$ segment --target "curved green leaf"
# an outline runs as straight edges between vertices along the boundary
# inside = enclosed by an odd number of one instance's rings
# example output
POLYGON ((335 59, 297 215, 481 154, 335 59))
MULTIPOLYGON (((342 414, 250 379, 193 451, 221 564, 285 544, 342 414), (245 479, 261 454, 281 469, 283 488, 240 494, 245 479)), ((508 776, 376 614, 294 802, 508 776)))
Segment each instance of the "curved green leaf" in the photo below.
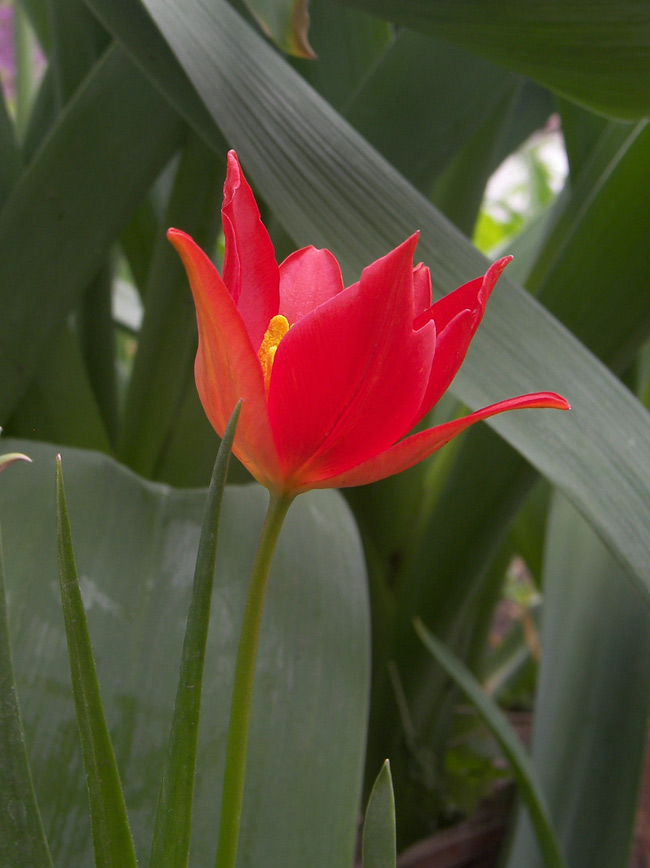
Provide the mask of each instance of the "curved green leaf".
POLYGON ((541 3, 530 3, 523 0, 409 0, 344 0, 352 5, 410 28, 451 41, 506 67, 536 80, 558 93, 599 112, 624 119, 636 119, 650 114, 650 3, 646 0, 628 0, 621 2, 606 0, 545 0, 541 3))
MULTIPOLYGON (((229 140, 237 148, 247 171, 298 243, 331 247, 340 260, 348 280, 357 280, 361 268, 419 227, 422 235, 418 254, 431 267, 435 287, 448 290, 485 271, 486 261, 464 238, 294 73, 282 59, 267 48, 227 4, 218 2, 209 11, 200 0, 188 0, 182 15, 172 0, 145 0, 229 140)), ((562 488, 590 520, 634 576, 646 595, 650 594, 650 497, 650 416, 625 388, 533 299, 504 276, 492 298, 486 316, 452 389, 470 407, 484 406, 506 396, 545 388, 565 393, 573 405, 572 412, 529 411, 507 414, 492 425, 548 478, 562 488)))
MULTIPOLYGON (((627 866, 645 754, 650 695, 650 611, 640 603, 635 590, 623 584, 621 570, 587 524, 565 500, 554 499, 546 548, 541 642, 542 650, 531 751, 533 762, 571 868, 623 868, 627 866)), ((508 863, 509 868, 540 868, 543 863, 527 819, 520 817, 508 863)))
POLYGON ((117 865, 136 868, 137 862, 127 816, 122 787, 103 707, 88 627, 77 574, 62 474, 61 457, 57 455, 56 466, 57 531, 57 556, 62 603, 73 693, 89 798, 95 862, 96 868, 112 868, 117 865))
MULTIPOLYGON (((241 863, 276 868, 304 868, 306 852, 311 868, 350 868, 354 851, 365 746, 369 675, 369 618, 363 555, 354 521, 342 497, 333 491, 302 495, 289 512, 272 567, 265 609, 255 691, 241 847, 241 863)), ((64 453, 66 487, 78 569, 109 728, 112 736, 137 851, 147 853, 150 844, 155 806, 168 739, 197 547, 206 499, 206 491, 178 491, 142 480, 104 455, 68 449, 64 453)), ((57 595, 52 472, 56 447, 29 443, 34 462, 27 472, 6 473, 0 486, 0 513, 3 518, 14 661, 35 787, 55 865, 92 865, 88 808, 68 680, 64 631, 57 595)), ((232 675, 246 586, 269 494, 258 485, 226 488, 221 514, 219 549, 205 667, 191 852, 196 865, 213 865, 232 675)), ((6 440, 7 451, 25 449, 24 442, 6 440)))
POLYGON ((0 754, 2 761, 3 772, 0 776, 0 803, 4 807, 0 812, 0 859, 2 864, 16 868, 52 868, 52 862, 33 788, 19 704, 15 685, 7 616, 2 547, 0 538, 0 754))
POLYGON ((568 868, 558 844, 544 796, 529 758, 520 740, 499 708, 488 696, 466 668, 443 644, 427 631, 421 621, 416 620, 415 629, 425 646, 476 708, 485 723, 499 743, 508 761, 519 786, 519 790, 533 824, 539 845, 544 857, 545 868, 568 868))
POLYGON ((0 215, 0 306, 3 312, 0 321, 0 420, 8 417, 37 368, 41 353, 105 258, 109 246, 181 139, 182 125, 176 114, 124 54, 117 48, 109 49, 76 92, 60 123, 15 185, 0 215), (124 147, 125 138, 138 141, 137 156, 130 147, 124 147))

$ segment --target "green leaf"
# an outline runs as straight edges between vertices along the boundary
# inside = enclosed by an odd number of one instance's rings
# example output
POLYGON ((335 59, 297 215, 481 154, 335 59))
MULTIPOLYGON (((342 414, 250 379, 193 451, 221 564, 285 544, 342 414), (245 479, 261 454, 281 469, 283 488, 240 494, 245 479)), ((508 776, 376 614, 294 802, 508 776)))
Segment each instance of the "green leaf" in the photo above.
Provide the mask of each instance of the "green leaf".
POLYGON ((650 3, 646 0, 613 3, 608 0, 547 0, 543 3, 530 3, 519 0, 372 0, 344 0, 349 4, 402 25, 455 43, 523 75, 533 78, 556 92, 592 109, 618 118, 635 119, 650 114, 650 3))
POLYGON ((184 642, 173 720, 158 800, 150 864, 159 868, 173 868, 188 864, 192 818, 198 732, 202 694, 203 676, 217 548, 220 513, 230 457, 241 406, 241 400, 237 405, 227 427, 216 459, 202 526, 184 642))
MULTIPOLYGON (((553 504, 547 538, 541 640, 542 650, 532 738, 532 759, 558 833, 571 868, 623 868, 627 865, 644 763, 650 695, 650 613, 633 589, 625 585, 623 572, 585 522, 565 500, 557 497, 553 504)), ((527 819, 520 816, 508 864, 509 868, 540 868, 543 863, 527 819)))
MULTIPOLYGON (((2 759, 2 774, 0 778, 0 860, 2 864, 14 868, 52 868, 52 863, 34 791, 25 742, 23 726, 15 683, 6 606, 2 544, 0 538, 0 755, 2 759)), ((0 464, 9 456, 0 456, 0 464)))
POLYGON ((266 34, 275 41, 277 45, 285 51, 298 57, 315 59, 315 55, 308 41, 309 16, 308 11, 308 0, 244 0, 266 34))
POLYGON ((51 344, 40 357, 38 370, 7 423, 7 433, 14 437, 43 440, 111 452, 111 446, 102 421, 77 342, 68 323, 63 323, 54 337, 51 344))
POLYGON ((362 848, 362 862, 363 868, 395 868, 396 862, 396 846, 395 807, 389 760, 386 760, 377 778, 370 794, 363 827, 362 848))
MULTIPOLYGON (((349 866, 353 859, 362 777, 369 690, 369 616, 363 554, 354 521, 342 497, 333 491, 301 495, 289 513, 277 548, 266 600, 254 700, 240 854, 243 863, 275 868, 304 868, 307 852, 310 868, 349 866)), ((206 500, 206 491, 180 491, 142 480, 103 454, 65 449, 66 489, 75 537, 75 552, 108 723, 120 768, 136 849, 147 854, 150 847, 155 806, 168 739, 197 547, 206 500)), ((51 472, 56 447, 29 443, 34 463, 28 471, 3 474, 0 486, 0 513, 4 521, 16 675, 36 788, 55 865, 92 865, 92 849, 74 713, 67 683, 64 633, 54 582, 56 559, 51 522, 54 506, 51 472)), ((196 865, 213 865, 232 676, 246 586, 268 499, 266 490, 254 485, 227 488, 222 505, 214 597, 206 657, 191 850, 196 865)), ((25 442, 6 440, 6 451, 25 451, 25 442)))
POLYGON ((460 49, 403 29, 375 63, 345 109, 345 117, 385 158, 426 195, 444 167, 506 96, 512 96, 521 83, 518 77, 460 49))
MULTIPOLYGON (((138 349, 127 391, 119 450, 120 459, 141 474, 150 477, 159 470, 179 415, 179 409, 189 390, 194 390, 193 366, 197 340, 196 317, 185 272, 178 256, 166 237, 166 229, 173 226, 185 230, 209 250, 215 244, 226 167, 197 135, 191 135, 181 155, 162 223, 158 230, 145 289, 145 313, 138 339, 138 349), (142 430, 148 431, 148 437, 142 437, 142 430)), ((195 461, 194 449, 186 443, 188 463, 195 461)))
MULTIPOLYGON (((188 0, 181 15, 171 0, 146 0, 150 8, 229 139, 239 151, 245 169, 298 243, 330 247, 338 257, 349 282, 358 278, 361 268, 419 227, 422 234, 418 254, 431 268, 435 286, 448 290, 485 271, 486 262, 466 240, 356 134, 244 24, 227 4, 216 3, 210 11, 194 0, 188 0)), ((506 396, 544 388, 566 393, 574 408, 570 413, 533 411, 505 414, 491 424, 535 466, 569 495, 633 574, 646 596, 650 591, 650 540, 646 532, 650 522, 650 429, 648 414, 630 394, 574 339, 527 294, 505 277, 501 280, 452 391, 471 407, 484 406, 506 396)))
POLYGON ((536 773, 523 746, 501 711, 487 695, 462 663, 424 627, 421 621, 416 620, 415 629, 428 650, 475 706, 484 722, 500 745, 518 784, 520 793, 532 822, 545 862, 545 868, 568 868, 559 846, 543 793, 538 782, 536 773))
POLYGON ((0 400, 0 420, 7 419, 37 368, 40 355, 103 261, 109 246, 179 142, 181 124, 173 111, 119 49, 110 49, 101 59, 75 95, 60 123, 15 186, 0 215, 0 302, 3 313, 0 323, 0 380, 3 384, 0 400), (138 141, 137 155, 124 141, 138 141))
POLYGON ((136 868, 137 863, 129 826, 119 773, 103 709, 86 617, 77 575, 61 467, 60 455, 56 463, 57 517, 57 551, 61 594, 73 692, 89 797, 96 868, 112 868, 116 865, 136 868))

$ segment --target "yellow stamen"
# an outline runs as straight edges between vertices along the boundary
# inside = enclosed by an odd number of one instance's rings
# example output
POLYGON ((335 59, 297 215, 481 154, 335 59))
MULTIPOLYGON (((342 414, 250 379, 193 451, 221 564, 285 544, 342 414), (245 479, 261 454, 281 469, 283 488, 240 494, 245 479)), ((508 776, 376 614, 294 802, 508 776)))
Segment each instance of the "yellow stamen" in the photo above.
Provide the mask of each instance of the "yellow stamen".
POLYGON ((277 315, 272 317, 261 344, 258 355, 261 364, 264 377, 265 388, 268 391, 275 353, 280 342, 288 331, 290 327, 289 323, 285 317, 281 315, 277 315))

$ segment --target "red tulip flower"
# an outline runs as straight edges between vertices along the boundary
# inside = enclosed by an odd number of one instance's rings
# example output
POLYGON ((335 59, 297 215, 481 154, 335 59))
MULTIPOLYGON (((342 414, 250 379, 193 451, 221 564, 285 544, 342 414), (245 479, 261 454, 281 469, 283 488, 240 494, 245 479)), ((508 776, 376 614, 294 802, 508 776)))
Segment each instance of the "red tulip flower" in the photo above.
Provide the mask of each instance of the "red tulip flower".
POLYGON ((243 403, 233 451, 256 479, 277 495, 290 497, 308 489, 362 485, 404 470, 423 460, 475 422, 514 408, 570 408, 565 399, 550 392, 530 394, 496 403, 462 418, 407 436, 447 390, 459 368, 481 320, 491 291, 511 257, 500 259, 483 276, 465 284, 433 305, 429 268, 413 264, 417 233, 363 270, 359 282, 345 288, 337 259, 327 250, 307 247, 293 253, 278 266, 270 239, 234 152, 230 151, 222 210, 225 246, 223 276, 190 237, 175 228, 167 233, 186 267, 197 310, 199 341, 195 370, 197 387, 206 415, 221 436, 239 398, 243 403))

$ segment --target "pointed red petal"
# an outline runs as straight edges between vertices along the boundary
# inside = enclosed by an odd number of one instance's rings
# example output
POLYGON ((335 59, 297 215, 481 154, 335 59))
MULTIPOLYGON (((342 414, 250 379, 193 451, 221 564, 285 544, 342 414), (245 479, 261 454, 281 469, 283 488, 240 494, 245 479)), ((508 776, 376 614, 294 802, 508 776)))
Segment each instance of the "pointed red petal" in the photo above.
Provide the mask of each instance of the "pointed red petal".
POLYGON ((228 155, 228 168, 222 210, 222 217, 225 240, 223 279, 246 325, 253 347, 258 350, 271 318, 279 312, 279 272, 272 243, 267 231, 262 222, 253 193, 242 172, 235 151, 230 151, 228 155))
MULTIPOLYGON (((420 408, 411 428, 432 409, 449 387, 466 356, 471 341, 482 319, 488 299, 501 274, 513 257, 504 257, 489 267, 485 275, 458 288, 434 304, 427 313, 435 321, 437 334, 435 354, 429 383, 420 408)), ((416 326, 425 320, 416 320, 416 326)))
POLYGON ((530 394, 505 400, 489 406, 464 417, 415 434, 397 443, 382 453, 350 470, 328 479, 302 479, 300 491, 313 488, 344 487, 362 485, 377 481, 408 469, 431 455, 467 428, 479 421, 509 410, 531 408, 544 408, 566 410, 570 409, 569 403, 559 395, 549 392, 530 394))
POLYGON ((279 312, 293 325, 318 306, 343 290, 344 288, 340 267, 336 259, 330 251, 311 246, 297 251, 286 258, 280 266, 280 299, 279 312))
POLYGON ((413 282, 412 256, 417 240, 415 236, 364 270, 359 284, 348 288, 317 308, 294 325, 279 346, 275 358, 268 396, 269 414, 285 475, 293 485, 306 473, 311 478, 339 473, 384 450, 407 432, 413 415, 419 406, 428 380, 434 345, 434 326, 413 331, 413 282))
POLYGON ((269 422, 261 367, 242 318, 212 262, 187 234, 171 228, 167 234, 180 256, 186 269, 196 305, 199 336, 199 345, 195 365, 196 385, 206 414, 218 434, 222 436, 231 414, 239 399, 244 399, 233 451, 256 478, 267 487, 282 489, 280 467, 269 422))

